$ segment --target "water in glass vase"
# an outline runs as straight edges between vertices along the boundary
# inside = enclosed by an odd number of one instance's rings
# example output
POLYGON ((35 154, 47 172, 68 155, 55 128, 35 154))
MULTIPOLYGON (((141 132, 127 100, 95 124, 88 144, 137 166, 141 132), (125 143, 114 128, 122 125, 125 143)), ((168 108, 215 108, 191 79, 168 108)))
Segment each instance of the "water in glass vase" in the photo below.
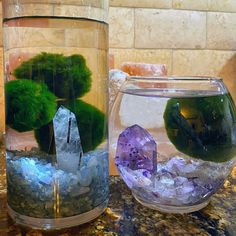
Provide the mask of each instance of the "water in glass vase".
POLYGON ((25 17, 4 20, 4 51, 6 74, 5 88, 6 94, 6 126, 7 172, 8 200, 9 212, 12 217, 18 219, 18 223, 39 227, 60 228, 83 223, 96 217, 104 210, 108 200, 108 157, 106 137, 106 97, 105 93, 107 74, 107 24, 99 21, 82 19, 51 17, 25 17), (62 225, 57 218, 67 218, 62 225))
POLYGON ((212 91, 168 90, 148 89, 142 90, 133 88, 125 90, 116 102, 114 109, 119 111, 118 118, 111 117, 114 123, 112 129, 116 130, 111 134, 111 149, 115 158, 115 162, 122 177, 131 190, 136 199, 146 206, 168 212, 190 212, 201 208, 207 204, 210 196, 223 185, 232 168, 236 154, 236 108, 229 94, 212 91))

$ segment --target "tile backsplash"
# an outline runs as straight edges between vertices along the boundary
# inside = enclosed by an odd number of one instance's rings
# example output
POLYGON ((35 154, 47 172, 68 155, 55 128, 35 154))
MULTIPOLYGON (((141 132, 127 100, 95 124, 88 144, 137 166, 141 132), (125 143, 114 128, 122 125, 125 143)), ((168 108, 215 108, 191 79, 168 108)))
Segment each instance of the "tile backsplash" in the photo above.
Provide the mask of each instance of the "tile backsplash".
MULTIPOLYGON (((168 75, 196 75, 219 76, 223 78, 236 102, 236 0, 230 0, 225 1, 219 0, 131 0, 110 0, 110 11, 109 15, 110 33, 109 39, 110 51, 110 58, 112 58, 112 65, 109 67, 120 68, 122 63, 127 61, 153 63, 162 63, 167 65, 168 75)), ((0 28, 0 131, 4 131, 4 124, 3 57, 2 28, 0 28)), ((0 7, 0 17, 2 17, 2 7, 0 7)), ((50 35, 58 40, 58 35, 50 35)), ((37 38, 40 34, 31 35, 37 38)))

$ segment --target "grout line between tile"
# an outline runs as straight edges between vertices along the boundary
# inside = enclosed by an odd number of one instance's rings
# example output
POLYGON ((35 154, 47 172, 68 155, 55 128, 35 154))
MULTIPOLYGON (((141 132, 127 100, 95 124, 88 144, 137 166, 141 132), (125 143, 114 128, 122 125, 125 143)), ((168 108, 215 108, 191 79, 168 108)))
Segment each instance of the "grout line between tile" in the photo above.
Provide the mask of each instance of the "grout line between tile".
POLYGON ((136 37, 136 10, 134 7, 133 11, 134 23, 134 27, 133 31, 134 29, 133 35, 134 33, 133 40, 133 48, 136 48, 136 43, 135 45, 136 39, 135 41, 136 37))
POLYGON ((208 49, 208 12, 206 12, 206 37, 205 41, 206 39, 205 44, 205 49, 208 49))
POLYGON ((173 71, 174 67, 173 69, 174 63, 174 51, 172 48, 171 53, 171 74, 172 76, 174 69, 173 71))

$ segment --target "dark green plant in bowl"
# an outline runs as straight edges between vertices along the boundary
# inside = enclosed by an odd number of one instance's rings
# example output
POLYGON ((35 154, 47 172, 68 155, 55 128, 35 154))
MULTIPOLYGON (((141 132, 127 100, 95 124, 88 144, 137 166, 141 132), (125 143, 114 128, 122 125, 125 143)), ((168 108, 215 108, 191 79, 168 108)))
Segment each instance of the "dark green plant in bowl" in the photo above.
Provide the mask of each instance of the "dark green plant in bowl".
POLYGON ((23 62, 19 67, 14 70, 14 76, 19 79, 27 79, 45 83, 48 87, 50 91, 54 93, 58 98, 71 99, 75 99, 82 96, 86 93, 90 91, 91 85, 91 76, 92 74, 89 68, 87 67, 85 59, 82 55, 73 55, 67 57, 61 54, 55 54, 43 52, 27 61, 23 62))
POLYGON ((55 113, 57 105, 55 96, 48 89, 46 85, 38 83, 28 80, 15 80, 6 83, 5 88, 7 108, 6 113, 6 123, 12 128, 20 132, 29 131, 41 127, 51 121, 55 113))
POLYGON ((164 118, 167 134, 170 140, 178 150, 192 157, 206 161, 219 162, 223 162, 228 161, 236 155, 235 140, 235 122, 234 117, 236 111, 230 102, 229 95, 225 95, 204 97, 184 98, 171 98, 168 102, 164 114, 164 118))

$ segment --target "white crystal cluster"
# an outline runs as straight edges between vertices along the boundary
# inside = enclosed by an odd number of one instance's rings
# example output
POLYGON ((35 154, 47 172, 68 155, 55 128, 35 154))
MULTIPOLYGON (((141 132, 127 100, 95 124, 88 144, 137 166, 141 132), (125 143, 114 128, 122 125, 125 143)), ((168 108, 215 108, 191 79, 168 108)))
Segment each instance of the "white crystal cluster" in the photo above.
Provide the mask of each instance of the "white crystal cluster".
MULTIPOLYGON (((100 165, 98 161, 96 156, 94 156, 92 152, 84 154, 85 161, 87 158, 88 160, 87 164, 83 159, 83 161, 80 169, 75 172, 77 173, 70 173, 57 168, 51 164, 37 158, 22 157, 18 159, 14 160, 8 160, 8 164, 10 168, 14 168, 17 174, 21 175, 26 181, 31 182, 39 186, 42 185, 52 185, 57 182, 61 183, 60 184, 61 188, 68 188, 68 184, 70 184, 70 187, 78 185, 80 187, 86 187, 90 185, 92 181, 92 179, 97 177, 98 173, 97 166, 100 165)), ((106 160, 106 152, 95 153, 100 155, 99 159, 104 157, 106 160)))
POLYGON ((80 168, 74 173, 69 172, 59 169, 47 161, 34 157, 15 157, 9 153, 7 156, 7 172, 9 196, 9 205, 18 211, 17 212, 35 217, 53 217, 53 206, 57 193, 61 200, 60 204, 61 214, 64 216, 68 216, 78 214, 92 209, 103 202, 108 197, 108 155, 107 151, 101 150, 97 150, 85 154, 82 159, 80 168))

